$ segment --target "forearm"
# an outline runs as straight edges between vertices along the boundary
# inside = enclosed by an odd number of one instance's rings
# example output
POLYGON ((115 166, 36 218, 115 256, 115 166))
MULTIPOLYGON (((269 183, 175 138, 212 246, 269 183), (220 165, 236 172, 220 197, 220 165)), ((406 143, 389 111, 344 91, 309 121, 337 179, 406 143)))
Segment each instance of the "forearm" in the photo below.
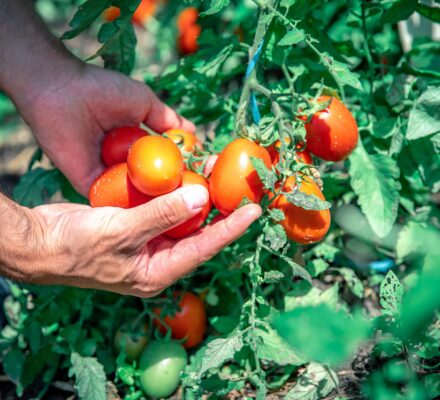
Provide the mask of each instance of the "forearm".
POLYGON ((19 108, 24 108, 42 93, 57 89, 57 87, 65 84, 66 80, 72 79, 72 75, 80 68, 80 64, 48 30, 33 8, 32 0, 0 0, 0 88, 10 96, 19 108))

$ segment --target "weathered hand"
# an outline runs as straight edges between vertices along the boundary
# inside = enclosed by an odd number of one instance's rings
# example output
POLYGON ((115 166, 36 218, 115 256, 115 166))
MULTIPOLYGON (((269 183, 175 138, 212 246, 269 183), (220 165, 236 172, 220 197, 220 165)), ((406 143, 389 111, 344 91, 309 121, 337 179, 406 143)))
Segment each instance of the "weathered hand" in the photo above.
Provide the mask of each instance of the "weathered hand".
POLYGON ((128 78, 121 74, 85 64, 75 64, 75 68, 71 68, 70 74, 66 74, 62 81, 57 80, 36 95, 28 99, 20 109, 41 147, 51 160, 83 195, 87 194, 92 182, 104 168, 100 158, 100 144, 105 133, 115 127, 127 125, 137 125, 142 122, 156 131, 161 132, 173 128, 183 128, 194 132, 194 126, 160 101, 148 86, 128 78))

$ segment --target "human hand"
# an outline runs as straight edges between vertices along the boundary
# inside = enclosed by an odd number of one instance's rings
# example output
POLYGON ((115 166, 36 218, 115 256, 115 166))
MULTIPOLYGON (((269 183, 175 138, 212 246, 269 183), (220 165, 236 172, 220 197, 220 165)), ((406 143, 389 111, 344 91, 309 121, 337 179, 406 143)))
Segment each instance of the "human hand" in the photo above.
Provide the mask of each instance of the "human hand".
POLYGON ((128 210, 106 207, 94 209, 84 205, 70 204, 55 204, 37 207, 29 211, 34 225, 39 227, 34 239, 36 243, 30 247, 38 250, 27 259, 26 266, 17 268, 22 271, 21 280, 42 284, 58 284, 108 290, 124 294, 130 294, 142 297, 150 297, 156 295, 176 280, 182 277, 213 256, 224 247, 241 236, 253 221, 257 219, 262 211, 258 205, 247 205, 213 225, 202 228, 193 235, 177 241, 164 237, 162 233, 192 217, 199 212, 208 199, 208 193, 204 187, 197 185, 181 188, 172 193, 156 198, 145 204, 128 210))
POLYGON ((24 102, 20 110, 33 132, 43 150, 51 160, 66 176, 80 193, 86 195, 93 181, 104 169, 100 156, 100 145, 105 133, 118 126, 138 125, 142 122, 157 132, 163 132, 172 128, 180 128, 194 132, 194 125, 180 116, 160 101, 148 86, 128 78, 119 73, 88 65, 75 63, 72 66, 70 73, 65 75, 62 81, 55 82, 24 102))

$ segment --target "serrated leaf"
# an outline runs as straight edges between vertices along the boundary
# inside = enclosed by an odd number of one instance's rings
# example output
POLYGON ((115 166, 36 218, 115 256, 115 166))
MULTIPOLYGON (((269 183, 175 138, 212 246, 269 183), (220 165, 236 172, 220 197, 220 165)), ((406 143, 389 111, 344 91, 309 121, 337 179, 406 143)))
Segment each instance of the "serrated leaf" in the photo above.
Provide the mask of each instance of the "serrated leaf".
POLYGON ((270 219, 276 222, 279 222, 285 219, 285 216, 282 210, 275 208, 273 209, 269 209, 268 211, 268 215, 270 219))
POLYGON ((380 303, 383 309, 382 312, 385 314, 397 319, 400 315, 403 292, 403 287, 395 274, 391 271, 389 271, 384 279, 381 283, 380 288, 380 303))
POLYGON ((330 73, 337 82, 342 85, 347 85, 359 90, 362 90, 362 86, 361 83, 354 73, 349 70, 346 64, 343 63, 336 60, 327 53, 323 53, 319 56, 322 62, 328 69, 330 73))
POLYGON ((284 229, 281 225, 275 224, 266 224, 263 229, 265 236, 264 238, 266 242, 268 242, 271 249, 278 251, 286 245, 287 241, 287 237, 284 229))
POLYGON ((351 185, 358 197, 358 202, 370 225, 376 235, 380 237, 385 237, 391 230, 396 219, 399 201, 399 191, 401 187, 399 180, 400 172, 395 161, 389 157, 381 154, 369 155, 362 146, 358 146, 350 157, 350 165, 349 170, 351 177, 351 185))
POLYGON ((69 370, 69 377, 75 376, 75 388, 78 392, 79 399, 90 400, 106 400, 106 376, 103 367, 96 358, 88 357, 83 357, 76 352, 72 352, 71 357, 71 362, 72 366, 69 370))
POLYGON ((264 273, 264 279, 263 277, 264 282, 269 284, 273 283, 277 283, 282 279, 284 278, 284 274, 281 272, 276 270, 272 270, 264 273))
POLYGON ((230 2, 230 0, 211 0, 211 6, 205 11, 200 14, 201 16, 205 16, 214 14, 220 11, 224 8, 228 6, 230 2))
POLYGON ((438 7, 430 7, 427 5, 419 3, 418 5, 417 3, 416 11, 426 18, 430 19, 430 20, 435 22, 440 23, 440 8, 438 7))
POLYGON ((295 29, 290 31, 282 38, 278 44, 278 45, 283 46, 290 46, 299 43, 305 39, 305 34, 303 30, 299 29, 295 29))
POLYGON ((438 133, 440 132, 440 87, 431 87, 419 97, 414 104, 409 116, 407 133, 406 134, 406 138, 410 140, 414 140, 438 133))
POLYGON ((218 72, 220 68, 231 53, 234 47, 232 44, 221 50, 219 54, 207 61, 202 63, 202 65, 197 66, 193 69, 199 73, 211 77, 215 76, 218 72))
POLYGON ((396 23, 401 20, 407 19, 415 10, 418 2, 417 0, 398 0, 393 3, 391 7, 386 10, 382 16, 382 23, 387 23, 392 24, 396 23))
POLYGON ((332 369, 320 364, 311 362, 298 378, 294 386, 289 391, 284 398, 286 400, 317 400, 325 398, 338 387, 339 381, 337 374, 332 369))
POLYGON ((297 276, 305 280, 311 284, 312 284, 312 280, 310 275, 305 268, 296 263, 292 260, 286 257, 283 257, 283 260, 288 263, 288 264, 291 268, 293 276, 297 276))
POLYGON ((427 254, 439 254, 440 250, 438 243, 440 243, 440 235, 435 229, 428 224, 414 221, 409 221, 400 231, 397 239, 396 252, 399 259, 403 259, 411 255, 418 255, 423 256, 427 254))
POLYGON ((207 371, 212 368, 218 368, 228 361, 234 358, 235 353, 241 350, 243 346, 243 341, 241 335, 235 334, 234 336, 227 338, 222 338, 216 339, 208 343, 206 350, 204 354, 199 373, 201 375, 207 371))
POLYGON ((274 190, 275 183, 277 182, 277 176, 274 170, 268 169, 263 160, 259 158, 255 157, 250 157, 251 162, 263 184, 264 188, 268 190, 274 190))
POLYGON ((287 201, 294 205, 302 208, 306 210, 323 210, 331 208, 331 203, 324 201, 313 195, 308 194, 304 193, 296 187, 292 192, 283 193, 287 201))
POLYGON ((349 268, 337 268, 337 270, 342 276, 343 277, 352 293, 357 297, 361 299, 364 297, 364 287, 361 281, 353 270, 349 268))
POLYGON ((358 313, 350 316, 341 311, 335 311, 324 303, 314 307, 300 307, 288 312, 282 314, 274 321, 273 325, 277 331, 290 345, 295 350, 308 361, 315 361, 333 365, 339 365, 354 353, 361 341, 365 340, 368 336, 370 328, 370 322, 358 313), (309 340, 319 332, 320 341, 309 340))

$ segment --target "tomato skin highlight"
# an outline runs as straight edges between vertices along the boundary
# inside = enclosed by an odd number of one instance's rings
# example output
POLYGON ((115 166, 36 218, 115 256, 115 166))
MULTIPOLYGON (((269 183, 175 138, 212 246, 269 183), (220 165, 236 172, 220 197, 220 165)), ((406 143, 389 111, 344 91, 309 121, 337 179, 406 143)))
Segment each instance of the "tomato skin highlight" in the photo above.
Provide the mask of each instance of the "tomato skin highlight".
POLYGON ((197 137, 193 133, 186 131, 182 129, 172 129, 163 133, 171 140, 177 145, 181 145, 181 147, 185 152, 192 153, 197 149, 201 149, 201 144, 197 137))
MULTIPOLYGON (((187 338, 183 345, 187 349, 193 348, 203 341, 203 338, 206 330, 207 322, 206 310, 203 301, 197 296, 191 292, 187 292, 183 294, 180 292, 176 292, 173 298, 180 299, 179 306, 180 310, 173 316, 167 316, 163 319, 165 324, 168 325, 172 332, 172 337, 178 340, 187 338)), ((163 333, 165 333, 167 329, 159 320, 155 319, 154 322, 155 326, 163 333)), ((155 314, 159 316, 161 312, 160 307, 153 310, 155 314)))
MULTIPOLYGON (((329 210, 306 210, 300 207, 294 205, 288 202, 284 195, 279 195, 272 203, 270 208, 277 208, 284 212, 285 219, 277 223, 283 226, 289 239, 301 244, 308 244, 315 243, 323 239, 327 233, 330 227, 331 217, 329 210)), ((300 191, 306 194, 313 195, 324 201, 325 199, 319 187, 311 178, 304 175, 301 182, 300 191)), ((286 192, 291 192, 296 186, 296 179, 294 175, 287 179, 283 189, 286 192)))
MULTIPOLYGON (((177 239, 178 238, 182 238, 189 235, 198 229, 203 223, 206 219, 212 207, 210 199, 207 203, 198 214, 181 224, 165 232, 166 236, 177 239)), ((208 181, 202 176, 192 171, 184 170, 182 177, 182 181, 180 187, 197 184, 203 186, 209 191, 208 181)))
POLYGON ((108 167, 121 163, 125 163, 127 159, 128 153, 131 146, 137 139, 148 135, 148 132, 138 127, 121 127, 112 130, 106 134, 101 146, 101 157, 104 163, 108 167))
POLYGON ((149 396, 155 398, 162 398, 167 397, 174 393, 179 385, 180 381, 180 376, 187 364, 188 358, 186 351, 179 343, 172 341, 168 342, 156 341, 151 341, 144 350, 139 361, 139 367, 141 371, 140 380, 140 384, 144 392, 149 396))
POLYGON ((343 160, 348 157, 355 148, 358 141, 358 129, 357 124, 353 116, 346 106, 341 101, 336 98, 327 96, 322 96, 318 98, 318 102, 324 102, 332 99, 331 104, 324 110, 318 112, 314 115, 309 123, 305 124, 306 134, 307 148, 311 153, 324 160, 337 162, 343 160))
POLYGON ((183 171, 183 161, 181 153, 176 144, 167 138, 159 136, 147 136, 137 140, 130 149, 127 161, 129 176, 135 187, 140 191, 150 196, 159 196, 170 192, 174 190, 180 185, 183 171))
POLYGON ((222 214, 226 216, 232 213, 239 205, 246 196, 252 203, 259 203, 263 196, 264 192, 263 185, 256 171, 251 162, 250 157, 260 158, 266 164, 267 168, 271 168, 271 160, 267 150, 248 139, 236 139, 227 146, 220 154, 212 170, 210 181, 210 192, 212 201, 215 206, 222 214))
POLYGON ((124 340, 124 349, 126 354, 126 358, 128 362, 132 362, 138 359, 146 346, 148 342, 147 336, 148 330, 148 324, 143 324, 134 332, 130 332, 130 327, 129 325, 118 328, 115 334, 114 339, 114 347, 117 353, 120 353, 122 350, 122 343, 124 340))
POLYGON ((137 190, 130 180, 128 174, 127 163, 121 163, 108 168, 94 181, 89 192, 89 202, 92 207, 103 207, 107 206, 125 208, 132 208, 148 202, 152 198, 137 190))

